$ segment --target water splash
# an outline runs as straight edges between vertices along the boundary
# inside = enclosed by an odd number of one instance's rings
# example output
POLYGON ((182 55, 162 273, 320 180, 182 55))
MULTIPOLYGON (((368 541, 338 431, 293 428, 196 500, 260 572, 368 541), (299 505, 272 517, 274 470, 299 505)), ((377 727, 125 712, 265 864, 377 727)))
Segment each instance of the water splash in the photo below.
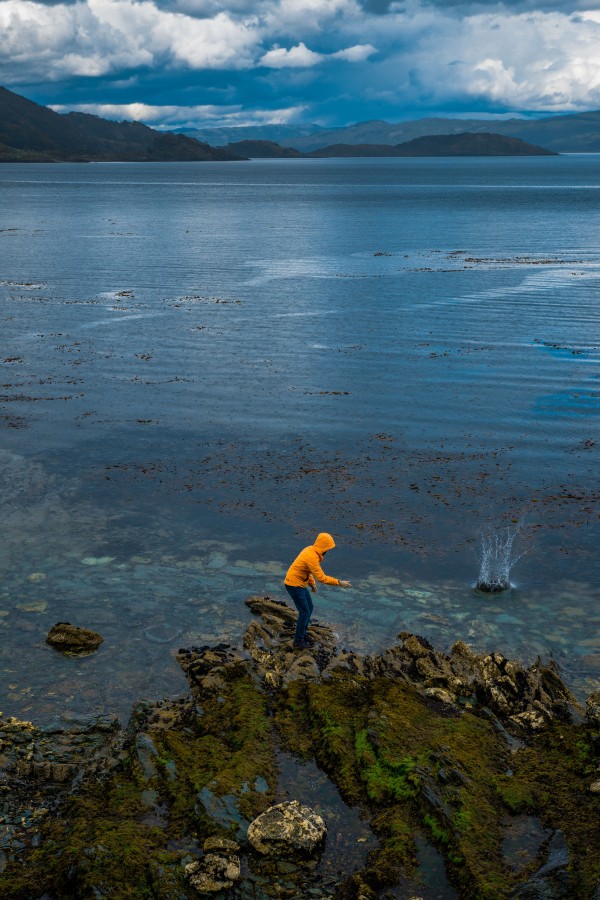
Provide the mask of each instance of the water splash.
POLYGON ((514 554, 514 542, 520 530, 520 524, 513 528, 507 527, 499 529, 488 528, 481 536, 480 551, 480 569, 476 584, 477 589, 486 593, 495 593, 507 590, 511 588, 510 575, 511 569, 520 558, 525 554, 525 550, 518 554, 514 554))

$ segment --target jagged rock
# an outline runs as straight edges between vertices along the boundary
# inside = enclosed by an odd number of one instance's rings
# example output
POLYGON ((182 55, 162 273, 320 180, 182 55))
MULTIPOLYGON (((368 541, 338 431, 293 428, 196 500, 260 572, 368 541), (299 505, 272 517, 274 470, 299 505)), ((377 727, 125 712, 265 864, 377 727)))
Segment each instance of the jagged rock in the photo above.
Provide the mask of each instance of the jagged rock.
POLYGON ((433 687, 425 688, 424 694, 431 699, 438 700, 444 703, 451 705, 456 703, 456 696, 448 691, 441 688, 433 687))
POLYGON ((425 639, 419 636, 411 634, 407 632, 403 632, 399 635, 403 641, 403 647, 410 655, 413 659, 417 659, 430 657, 433 651, 432 645, 425 639))
POLYGON ((271 856, 281 854, 298 853, 311 854, 326 837, 327 828, 322 818, 309 807, 295 800, 271 807, 255 819, 248 828, 248 840, 255 850, 262 854, 271 856))
POLYGON ((245 601, 250 610, 260 617, 260 621, 252 621, 246 631, 244 638, 244 648, 248 651, 256 669, 268 687, 279 688, 295 680, 317 680, 335 653, 336 641, 334 633, 327 626, 311 625, 309 633, 315 642, 315 647, 299 653, 292 646, 293 637, 298 613, 281 601, 274 600, 268 597, 251 597, 245 601))
POLYGON ((455 697, 475 695, 480 703, 488 707, 498 716, 528 730, 538 730, 554 719, 568 722, 580 717, 583 711, 575 697, 562 681, 554 664, 543 665, 539 659, 527 669, 517 662, 506 659, 502 654, 476 655, 462 642, 456 642, 449 655, 436 650, 424 639, 403 631, 399 636, 402 643, 386 651, 374 661, 374 668, 380 675, 406 678, 417 686, 422 685, 425 689, 438 688, 455 697))
POLYGON ((50 810, 54 810, 58 802, 86 776, 101 777, 117 765, 120 732, 117 717, 82 717, 75 722, 53 722, 41 727, 14 717, 3 717, 0 712, 0 793, 3 805, 3 813, 0 819, 0 851, 21 857, 40 838, 40 829, 50 810))
POLYGON ((178 650, 177 659, 188 679, 194 692, 213 694, 218 694, 225 686, 227 681, 247 669, 248 664, 239 651, 227 644, 220 644, 214 647, 207 646, 199 648, 182 648, 178 650))
POLYGON ((349 675, 363 677, 370 675, 371 662, 370 658, 361 656, 359 654, 345 651, 340 651, 333 656, 321 673, 321 677, 325 679, 337 675, 349 675))
MULTIPOLYGON (((351 674, 361 678, 388 677, 409 682, 430 697, 451 704, 459 698, 476 698, 481 705, 488 707, 503 720, 530 731, 539 730, 555 719, 568 722, 582 718, 583 709, 561 679, 555 664, 543 665, 540 659, 528 668, 498 653, 477 655, 463 641, 456 641, 449 655, 437 650, 424 638, 407 632, 399 633, 400 643, 376 657, 365 657, 337 648, 334 631, 325 626, 312 626, 310 632, 317 644, 299 654, 291 648, 297 613, 283 602, 267 597, 250 597, 245 604, 261 619, 250 622, 244 638, 244 647, 249 653, 255 669, 268 687, 280 689, 297 680, 318 681, 335 676, 351 674)), ((588 715, 600 715, 600 699, 588 707, 588 715)))
POLYGON ((591 693, 586 700, 586 715, 590 724, 595 727, 600 727, 600 689, 591 693))
POLYGON ((90 629, 73 625, 68 623, 58 623, 53 626, 47 636, 46 642, 61 652, 76 654, 80 654, 89 653, 97 649, 104 640, 100 634, 90 629))

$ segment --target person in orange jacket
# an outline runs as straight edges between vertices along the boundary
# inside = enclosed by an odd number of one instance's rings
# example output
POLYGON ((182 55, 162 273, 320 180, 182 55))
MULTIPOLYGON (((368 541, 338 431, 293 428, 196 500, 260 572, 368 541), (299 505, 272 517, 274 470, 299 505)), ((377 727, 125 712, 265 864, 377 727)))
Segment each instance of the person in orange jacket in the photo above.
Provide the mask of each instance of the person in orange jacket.
POLYGON ((298 619, 293 644, 294 648, 305 649, 313 645, 314 641, 307 635, 307 631, 313 610, 313 602, 308 587, 313 593, 317 591, 316 580, 326 584, 335 585, 344 588, 350 588, 352 583, 326 575, 321 568, 323 558, 327 552, 335 547, 335 543, 331 535, 327 533, 319 533, 313 545, 305 547, 290 566, 284 580, 284 585, 298 612, 298 619))

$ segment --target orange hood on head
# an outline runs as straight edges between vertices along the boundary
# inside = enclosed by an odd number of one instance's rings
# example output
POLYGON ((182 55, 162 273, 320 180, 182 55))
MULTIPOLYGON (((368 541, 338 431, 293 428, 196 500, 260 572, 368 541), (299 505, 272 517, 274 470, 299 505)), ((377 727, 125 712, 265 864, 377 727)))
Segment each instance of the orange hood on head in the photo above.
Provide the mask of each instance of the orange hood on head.
POLYGON ((326 533, 320 533, 317 537, 315 541, 314 546, 321 555, 323 552, 336 547, 335 542, 330 534, 326 533))

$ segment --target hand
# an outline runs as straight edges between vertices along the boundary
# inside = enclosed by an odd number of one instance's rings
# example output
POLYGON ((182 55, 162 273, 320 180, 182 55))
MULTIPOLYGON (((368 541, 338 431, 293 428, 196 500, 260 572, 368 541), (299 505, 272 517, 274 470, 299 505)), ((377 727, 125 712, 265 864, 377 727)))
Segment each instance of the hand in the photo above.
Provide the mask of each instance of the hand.
POLYGON ((349 581, 344 581, 340 580, 339 582, 339 586, 345 589, 353 587, 349 581))
POLYGON ((317 592, 317 588, 316 583, 313 587, 313 585, 309 585, 310 589, 313 593, 315 593, 317 592))

